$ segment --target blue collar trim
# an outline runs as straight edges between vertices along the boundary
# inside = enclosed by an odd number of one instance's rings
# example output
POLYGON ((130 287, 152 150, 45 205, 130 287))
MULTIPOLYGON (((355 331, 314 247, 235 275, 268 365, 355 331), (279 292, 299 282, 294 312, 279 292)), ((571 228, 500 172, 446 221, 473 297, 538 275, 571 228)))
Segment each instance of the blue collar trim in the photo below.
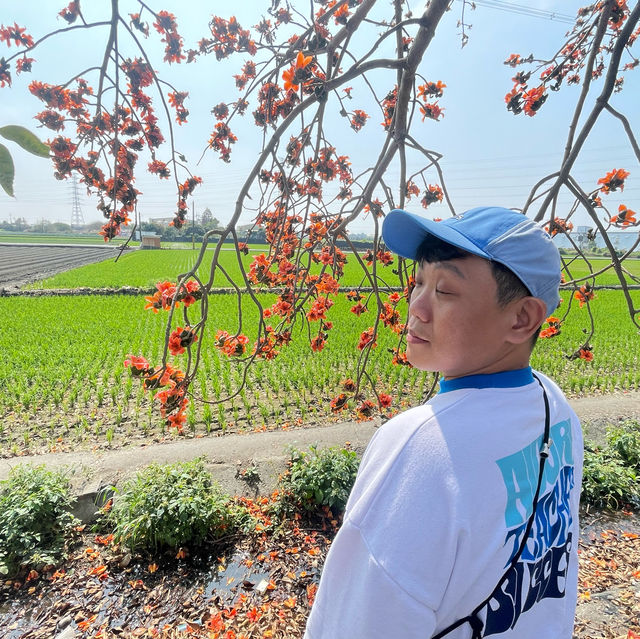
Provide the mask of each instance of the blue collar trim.
POLYGON ((534 381, 531 367, 527 367, 520 369, 512 370, 491 374, 482 374, 466 376, 449 380, 441 379, 439 393, 443 393, 455 390, 473 388, 473 389, 494 388, 512 388, 524 386, 534 381))

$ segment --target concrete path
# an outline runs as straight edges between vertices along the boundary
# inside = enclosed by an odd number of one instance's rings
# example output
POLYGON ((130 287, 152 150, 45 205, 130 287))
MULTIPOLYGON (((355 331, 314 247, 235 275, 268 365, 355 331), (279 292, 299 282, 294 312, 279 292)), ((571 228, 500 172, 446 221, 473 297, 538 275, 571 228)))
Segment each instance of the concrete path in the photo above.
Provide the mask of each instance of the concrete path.
POLYGON ((361 454, 380 422, 376 420, 368 422, 346 422, 330 426, 227 435, 216 437, 184 439, 163 443, 109 450, 55 453, 0 459, 0 480, 5 479, 14 465, 25 463, 44 464, 51 468, 65 468, 72 472, 72 486, 77 493, 96 492, 102 487, 114 483, 137 470, 154 462, 162 464, 189 460, 205 455, 211 472, 227 493, 234 494, 245 494, 248 488, 246 483, 236 478, 237 472, 253 464, 257 467, 261 479, 260 492, 266 493, 272 490, 289 457, 288 446, 305 449, 312 445, 323 447, 335 446, 342 447, 349 441, 352 449, 361 454))
MULTIPOLYGON (((72 485, 77 494, 90 493, 94 494, 102 487, 112 484, 152 462, 163 463, 189 460, 202 455, 206 456, 209 468, 224 490, 231 494, 246 494, 251 490, 235 475, 254 463, 261 479, 260 492, 264 494, 272 490, 287 461, 289 445, 306 450, 310 445, 343 447, 347 441, 353 450, 361 454, 380 423, 379 419, 367 422, 347 422, 327 426, 242 434, 233 434, 216 437, 187 439, 164 443, 110 450, 56 453, 0 459, 0 480, 6 478, 12 465, 28 462, 69 469, 72 473, 72 485)), ((597 441, 603 441, 606 426, 628 419, 640 420, 640 391, 571 400, 571 404, 585 426, 586 436, 597 441)))

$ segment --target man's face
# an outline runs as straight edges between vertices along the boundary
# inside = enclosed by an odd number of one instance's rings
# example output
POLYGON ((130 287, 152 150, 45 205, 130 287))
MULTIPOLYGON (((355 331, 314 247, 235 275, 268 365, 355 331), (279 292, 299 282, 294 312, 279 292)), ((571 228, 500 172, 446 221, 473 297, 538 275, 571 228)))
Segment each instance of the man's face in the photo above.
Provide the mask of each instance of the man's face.
POLYGON ((422 262, 416 274, 416 284, 410 300, 407 341, 407 356, 412 365, 422 370, 441 372, 446 379, 475 374, 504 371, 503 364, 513 346, 504 340, 512 321, 511 314, 497 304, 497 287, 489 261, 476 256, 469 257, 434 263, 422 262))

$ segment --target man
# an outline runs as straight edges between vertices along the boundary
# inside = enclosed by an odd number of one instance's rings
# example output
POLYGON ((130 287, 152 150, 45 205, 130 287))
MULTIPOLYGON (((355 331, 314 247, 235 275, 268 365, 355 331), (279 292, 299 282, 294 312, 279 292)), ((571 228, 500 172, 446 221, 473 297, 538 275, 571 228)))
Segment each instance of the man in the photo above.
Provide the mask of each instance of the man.
POLYGON ((306 639, 440 638, 571 639, 577 594, 578 507, 582 469, 582 439, 579 421, 555 383, 529 367, 530 354, 544 320, 559 304, 560 261, 557 249, 543 230, 518 212, 485 206, 438 223, 398 210, 388 213, 383 226, 384 241, 391 250, 419 263, 409 308, 406 356, 417 369, 441 372, 440 392, 425 404, 398 415, 378 431, 367 448, 339 532, 331 547, 305 634, 306 639))

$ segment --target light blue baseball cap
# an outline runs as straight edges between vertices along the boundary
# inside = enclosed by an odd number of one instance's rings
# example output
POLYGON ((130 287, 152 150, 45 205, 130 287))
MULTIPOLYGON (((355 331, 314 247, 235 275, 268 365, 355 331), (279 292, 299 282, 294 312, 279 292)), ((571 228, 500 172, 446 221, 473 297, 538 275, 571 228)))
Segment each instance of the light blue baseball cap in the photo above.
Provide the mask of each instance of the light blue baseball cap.
POLYGON ((552 315, 560 303, 559 290, 561 275, 561 262, 558 250, 543 228, 522 214, 502 207, 478 207, 438 222, 398 209, 389 212, 383 222, 382 233, 385 244, 392 252, 409 259, 416 259, 417 250, 427 235, 432 235, 448 243, 477 256, 503 264, 517 276, 533 296, 542 299, 547 307, 547 316, 552 315))

